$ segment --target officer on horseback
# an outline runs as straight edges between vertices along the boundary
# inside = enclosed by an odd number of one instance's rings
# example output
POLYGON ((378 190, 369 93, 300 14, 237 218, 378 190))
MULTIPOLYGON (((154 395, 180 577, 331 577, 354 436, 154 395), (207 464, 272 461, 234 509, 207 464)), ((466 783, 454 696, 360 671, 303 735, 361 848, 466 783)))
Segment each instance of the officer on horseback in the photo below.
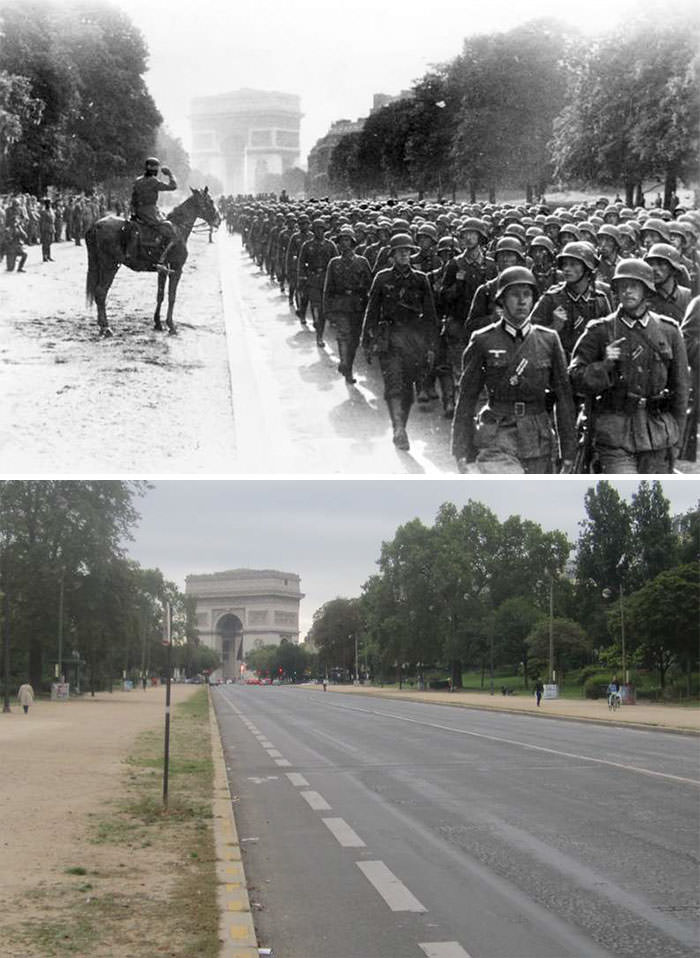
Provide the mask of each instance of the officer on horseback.
MULTIPOLYGON (((165 245, 156 268, 167 273, 166 258, 177 237, 174 225, 162 216, 157 207, 159 192, 177 190, 177 184, 170 169, 161 165, 159 159, 151 156, 145 160, 144 174, 136 179, 132 187, 131 208, 132 220, 146 225, 164 239, 165 245), (157 178, 160 170, 168 179, 167 183, 157 178)), ((134 230, 131 236, 128 253, 130 258, 138 256, 139 240, 138 232, 134 230)))

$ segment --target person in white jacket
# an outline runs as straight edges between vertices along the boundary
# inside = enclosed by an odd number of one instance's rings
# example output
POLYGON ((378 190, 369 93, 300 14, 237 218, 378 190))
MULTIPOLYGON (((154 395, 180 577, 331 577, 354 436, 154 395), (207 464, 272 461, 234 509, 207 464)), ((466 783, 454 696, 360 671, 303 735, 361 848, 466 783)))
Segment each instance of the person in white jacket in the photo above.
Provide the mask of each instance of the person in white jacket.
POLYGON ((32 686, 28 683, 23 683, 18 690, 18 700, 23 709, 25 714, 27 714, 30 706, 34 701, 34 694, 32 686))

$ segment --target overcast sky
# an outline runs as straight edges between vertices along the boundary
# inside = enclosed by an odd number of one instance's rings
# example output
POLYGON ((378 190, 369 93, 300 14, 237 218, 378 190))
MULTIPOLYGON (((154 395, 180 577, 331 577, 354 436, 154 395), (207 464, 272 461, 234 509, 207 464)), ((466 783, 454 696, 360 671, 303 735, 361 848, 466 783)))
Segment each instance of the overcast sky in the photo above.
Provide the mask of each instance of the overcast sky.
MULTIPOLYGON (((505 30, 531 19, 554 16, 590 34, 606 32, 623 23, 626 12, 645 5, 644 0, 589 0, 581 5, 554 0, 487 0, 443 0, 438 5, 419 0, 347 0, 338 4, 323 0, 138 0, 115 0, 144 34, 150 53, 149 88, 171 131, 190 149, 189 108, 192 97, 221 93, 245 87, 299 94, 302 102, 302 162, 310 149, 335 119, 367 116, 375 92, 395 94, 421 76, 431 64, 448 60, 459 53, 465 35, 505 30)), ((658 0, 645 0, 663 11, 669 8, 658 0)), ((688 0, 677 0, 674 9, 685 6, 688 0)))
MULTIPOLYGON (((562 529, 573 542, 578 538, 578 524, 584 517, 583 496, 594 483, 589 479, 506 479, 432 480, 410 478, 383 480, 304 480, 160 481, 136 504, 142 518, 128 551, 143 567, 158 567, 183 589, 186 575, 240 568, 274 569, 299 574, 305 598, 301 605, 301 634, 308 632, 315 610, 334 597, 358 595, 365 580, 375 572, 382 540, 390 540, 399 525, 417 517, 430 526, 442 502, 454 502, 459 508, 471 498, 487 505, 502 521, 514 513, 537 522, 546 530, 562 529)), ((684 512, 698 502, 700 487, 695 479, 664 480, 664 490, 674 514, 684 512)), ((627 500, 638 488, 639 480, 610 480, 627 500)))

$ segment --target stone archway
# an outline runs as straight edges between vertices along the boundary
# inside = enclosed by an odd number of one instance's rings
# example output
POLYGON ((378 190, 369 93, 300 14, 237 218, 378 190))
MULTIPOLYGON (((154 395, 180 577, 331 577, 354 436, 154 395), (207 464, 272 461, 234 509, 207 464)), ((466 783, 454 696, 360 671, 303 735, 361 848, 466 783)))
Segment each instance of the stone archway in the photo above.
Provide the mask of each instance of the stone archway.
POLYGON ((215 631, 220 643, 222 663, 222 679, 240 678, 240 671, 238 663, 243 659, 243 624, 237 616, 231 613, 227 613, 218 620, 215 631))

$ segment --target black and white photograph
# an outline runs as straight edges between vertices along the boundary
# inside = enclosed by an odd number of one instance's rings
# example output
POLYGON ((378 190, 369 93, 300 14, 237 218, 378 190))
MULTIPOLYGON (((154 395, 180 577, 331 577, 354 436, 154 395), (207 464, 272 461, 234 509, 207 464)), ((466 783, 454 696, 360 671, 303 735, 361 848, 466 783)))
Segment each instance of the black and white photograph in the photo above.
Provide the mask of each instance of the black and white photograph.
POLYGON ((592 0, 579 7, 556 0, 447 0, 443 3, 308 0, 0 0, 0 881, 0 958, 695 958, 700 952, 700 489, 697 450, 700 376, 700 11, 691 0, 592 0))

